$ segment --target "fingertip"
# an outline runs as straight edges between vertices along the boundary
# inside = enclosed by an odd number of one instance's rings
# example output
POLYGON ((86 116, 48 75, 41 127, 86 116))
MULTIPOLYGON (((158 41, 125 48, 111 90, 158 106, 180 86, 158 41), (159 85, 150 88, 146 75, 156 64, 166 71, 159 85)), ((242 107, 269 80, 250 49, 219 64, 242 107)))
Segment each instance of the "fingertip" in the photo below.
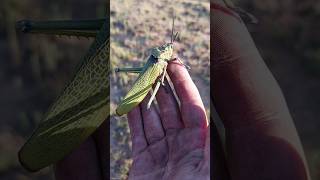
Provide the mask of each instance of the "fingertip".
POLYGON ((191 78, 188 71, 186 67, 177 60, 173 60, 175 61, 171 61, 168 66, 168 73, 172 81, 181 82, 187 80, 191 80, 191 78))

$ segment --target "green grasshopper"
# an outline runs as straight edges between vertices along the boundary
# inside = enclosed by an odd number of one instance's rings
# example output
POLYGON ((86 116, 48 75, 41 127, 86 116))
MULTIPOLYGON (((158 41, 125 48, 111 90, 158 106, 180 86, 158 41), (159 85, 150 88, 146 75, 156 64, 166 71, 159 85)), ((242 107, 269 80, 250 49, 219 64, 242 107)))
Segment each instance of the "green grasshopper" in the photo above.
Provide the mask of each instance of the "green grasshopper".
POLYGON ((125 72, 140 73, 138 77, 133 86, 118 106, 116 110, 116 114, 120 116, 129 112, 141 102, 146 96, 152 88, 155 82, 156 82, 153 92, 149 100, 147 105, 147 109, 149 109, 161 84, 164 86, 164 81, 166 73, 167 66, 169 62, 177 59, 180 63, 189 69, 190 68, 177 58, 173 58, 173 44, 175 40, 176 40, 178 36, 178 32, 174 35, 174 19, 173 17, 171 36, 171 42, 162 45, 151 49, 151 54, 148 58, 146 63, 144 67, 134 68, 116 68, 115 72, 125 72))
POLYGON ((23 167, 30 171, 36 171, 57 162, 71 152, 74 148, 78 146, 100 126, 109 116, 109 66, 109 19, 92 19, 94 20, 46 21, 37 22, 25 20, 17 23, 17 28, 23 32, 28 33, 36 33, 84 37, 95 37, 95 40, 84 57, 75 75, 51 107, 32 135, 24 145, 19 152, 19 160, 23 167))

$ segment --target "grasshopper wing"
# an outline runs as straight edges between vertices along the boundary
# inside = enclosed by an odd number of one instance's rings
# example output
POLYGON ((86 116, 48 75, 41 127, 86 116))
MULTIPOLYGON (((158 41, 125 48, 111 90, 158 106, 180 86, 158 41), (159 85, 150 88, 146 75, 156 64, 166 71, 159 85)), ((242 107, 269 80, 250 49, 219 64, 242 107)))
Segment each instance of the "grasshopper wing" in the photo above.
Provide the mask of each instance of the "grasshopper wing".
POLYGON ((152 87, 157 78, 160 76, 167 62, 163 61, 160 61, 156 59, 152 56, 150 56, 142 72, 136 81, 133 86, 124 98, 116 110, 116 114, 120 116, 124 114, 126 114, 139 104, 145 97, 152 87))
POLYGON ((19 159, 21 164, 29 171, 36 171, 60 160, 83 142, 91 134, 96 130, 109 115, 109 28, 109 23, 105 22, 93 43, 78 69, 76 74, 72 80, 67 86, 57 100, 49 110, 33 134, 19 152, 19 159))

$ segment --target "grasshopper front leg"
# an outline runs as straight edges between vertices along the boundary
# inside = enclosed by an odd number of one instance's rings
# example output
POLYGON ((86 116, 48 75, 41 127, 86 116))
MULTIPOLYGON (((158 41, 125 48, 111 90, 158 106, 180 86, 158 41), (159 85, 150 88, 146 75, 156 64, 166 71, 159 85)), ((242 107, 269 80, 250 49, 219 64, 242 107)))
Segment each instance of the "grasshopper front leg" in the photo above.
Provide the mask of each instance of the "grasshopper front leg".
POLYGON ((161 79, 161 83, 164 87, 165 86, 164 81, 164 80, 166 73, 167 67, 167 63, 164 68, 164 69, 161 79))
POLYGON ((191 70, 191 67, 185 64, 180 58, 176 57, 173 58, 169 61, 173 61, 176 60, 188 70, 191 70))
POLYGON ((191 67, 185 64, 181 59, 177 58, 174 58, 180 62, 178 63, 180 63, 188 70, 192 69, 191 68, 191 67))
POLYGON ((136 68, 115 68, 115 72, 120 72, 135 73, 141 73, 143 69, 143 67, 140 67, 136 68))

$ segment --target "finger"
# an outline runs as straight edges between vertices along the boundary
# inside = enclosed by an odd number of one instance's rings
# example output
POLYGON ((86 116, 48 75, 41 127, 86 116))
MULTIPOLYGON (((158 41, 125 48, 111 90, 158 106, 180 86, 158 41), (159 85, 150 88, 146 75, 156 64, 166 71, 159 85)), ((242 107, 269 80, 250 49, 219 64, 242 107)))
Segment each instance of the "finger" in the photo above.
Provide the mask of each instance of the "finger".
POLYGON ((147 103, 148 103, 151 96, 148 94, 145 99, 141 102, 140 107, 142 113, 144 128, 145 135, 147 140, 148 144, 152 144, 160 140, 164 137, 164 132, 161 121, 160 117, 153 103, 152 104, 150 108, 151 109, 147 109, 147 103))
POLYGON ((89 137, 82 145, 62 160, 57 163, 54 168, 55 176, 56 180, 68 180, 70 179, 85 180, 89 179, 98 180, 102 179, 101 174, 97 152, 94 141, 92 137, 89 137))
POLYGON ((213 83, 214 89, 213 94, 215 106, 226 128, 227 146, 228 155, 231 162, 239 162, 237 163, 230 163, 230 167, 233 176, 252 177, 252 170, 262 165, 264 169, 260 171, 256 171, 256 177, 269 177, 276 176, 281 179, 293 179, 287 174, 294 175, 296 177, 306 176, 307 172, 307 167, 302 147, 282 93, 277 83, 265 64, 256 47, 245 26, 241 23, 220 10, 214 8, 215 14, 212 19, 213 31, 211 36, 214 42, 212 51, 213 55, 213 68, 211 72, 213 75, 213 83), (284 177, 277 174, 270 174, 266 176, 265 172, 278 172, 281 167, 286 167, 281 173, 284 177), (284 164, 280 163, 275 167, 269 157, 271 157, 279 162, 286 162, 289 164, 284 164), (248 167, 245 169, 240 169, 243 167, 248 167))
POLYGON ((264 131, 270 130, 270 126, 285 129, 291 129, 293 131, 293 124, 283 96, 277 83, 271 73, 268 69, 254 44, 250 35, 244 25, 222 12, 216 10, 215 15, 213 18, 213 36, 214 40, 213 51, 214 62, 212 71, 214 75, 212 83, 214 88, 213 94, 214 102, 219 114, 225 125, 229 130, 238 130, 245 127, 254 126, 264 131), (263 129, 262 123, 268 126, 268 129, 263 129), (276 119, 280 120, 282 121, 274 121, 276 119))
POLYGON ((176 60, 169 63, 168 68, 168 73, 173 83, 175 89, 179 98, 181 105, 181 114, 183 123, 185 127, 198 127, 207 128, 207 119, 204 106, 197 88, 193 82, 186 68, 176 60))
POLYGON ((177 101, 169 84, 167 80, 165 80, 165 84, 166 88, 161 86, 158 92, 157 96, 156 96, 160 111, 160 115, 163 127, 164 127, 165 131, 167 131, 173 129, 180 129, 184 127, 180 116, 180 110, 177 101))
POLYGON ((128 116, 128 120, 130 131, 132 143, 132 152, 133 156, 134 156, 142 152, 147 146, 147 142, 145 136, 143 127, 143 123, 141 114, 140 107, 138 106, 136 107, 128 113, 127 118, 128 116))

